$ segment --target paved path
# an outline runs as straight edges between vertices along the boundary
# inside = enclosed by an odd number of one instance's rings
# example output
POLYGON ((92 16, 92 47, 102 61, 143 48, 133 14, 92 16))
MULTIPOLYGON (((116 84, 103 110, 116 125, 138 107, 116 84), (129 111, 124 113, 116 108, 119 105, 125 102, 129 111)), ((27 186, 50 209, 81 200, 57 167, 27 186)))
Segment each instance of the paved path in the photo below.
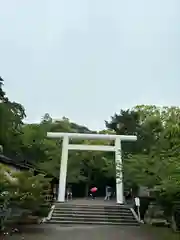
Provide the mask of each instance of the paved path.
MULTIPOLYGON (((151 229, 147 229, 146 227, 121 227, 99 226, 67 226, 63 227, 58 225, 41 225, 41 227, 37 227, 27 228, 23 235, 25 240, 57 240, 61 239, 66 240, 122 240, 170 240, 168 239, 175 240, 180 240, 180 235, 169 235, 169 230, 167 233, 166 229, 155 229, 155 231, 151 229)), ((18 234, 7 239, 18 240, 22 239, 18 234)))

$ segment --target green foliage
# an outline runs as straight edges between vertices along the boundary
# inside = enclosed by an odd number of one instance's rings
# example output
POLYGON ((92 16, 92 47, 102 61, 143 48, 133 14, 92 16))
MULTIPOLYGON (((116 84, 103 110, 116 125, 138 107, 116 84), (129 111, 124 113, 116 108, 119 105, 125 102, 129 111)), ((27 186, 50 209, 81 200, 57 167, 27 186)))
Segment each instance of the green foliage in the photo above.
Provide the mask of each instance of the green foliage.
POLYGON ((4 153, 18 155, 19 157, 21 150, 20 151, 21 143, 21 139, 20 141, 21 131, 22 121, 25 116, 25 111, 22 105, 18 103, 14 102, 12 102, 7 98, 5 93, 2 88, 3 86, 3 80, 4 79, 0 78, 0 127, 1 131, 0 138, 0 145, 2 145, 4 152, 4 153))
MULTIPOLYGON (((138 138, 137 142, 126 142, 122 143, 123 153, 122 151, 124 179, 125 186, 146 186, 150 188, 158 201, 165 205, 169 204, 175 199, 179 197, 180 187, 180 158, 180 107, 159 107, 152 105, 139 105, 127 110, 120 110, 119 114, 115 113, 110 120, 105 122, 107 128, 100 133, 121 134, 135 134, 138 138)), ((48 139, 46 137, 47 131, 62 132, 96 133, 97 132, 89 130, 86 126, 82 126, 70 121, 67 117, 54 121, 48 113, 45 114, 39 124, 23 124, 23 119, 25 116, 25 111, 21 104, 10 101, 3 90, 3 79, 0 77, 0 130, 1 128, 0 141, 4 154, 9 155, 18 161, 24 161, 54 177, 59 178, 59 168, 61 156, 61 141, 48 139)), ((94 182, 108 180, 115 177, 115 166, 113 154, 100 152, 77 152, 69 152, 67 183, 78 183, 83 182, 89 185, 94 182)), ((112 144, 111 142, 97 141, 75 141, 75 143, 94 144, 112 144)), ((28 189, 36 196, 36 189, 32 189, 25 185, 25 190, 20 189, 21 194, 28 189)), ((34 181, 32 176, 19 176, 23 182, 28 177, 28 182, 34 181)), ((26 201, 22 204, 27 204, 28 201, 33 201, 32 196, 26 195, 26 201)), ((5 178, 2 188, 7 184, 8 180, 5 178)))
POLYGON ((0 188, 0 202, 2 211, 0 212, 3 214, 2 218, 1 227, 8 221, 12 221, 20 219, 22 216, 29 215, 40 214, 36 216, 43 217, 47 216, 47 211, 49 211, 49 207, 46 203, 44 195, 44 191, 49 188, 49 183, 50 179, 44 178, 44 176, 40 174, 34 176, 34 172, 13 172, 10 168, 6 167, 1 164, 0 167, 0 177, 1 181, 0 188))
POLYGON ((44 176, 40 174, 39 174, 35 176, 33 172, 14 172, 11 176, 18 180, 16 180, 13 185, 13 189, 15 193, 13 197, 16 202, 18 202, 19 206, 24 209, 29 209, 32 211, 36 211, 34 210, 39 209, 39 206, 44 203, 44 198, 43 194, 44 192, 44 188, 48 188, 49 186, 49 179, 44 178, 44 176), (17 201, 20 200, 19 202, 17 201))
POLYGON ((180 145, 180 108, 176 107, 159 107, 153 106, 141 105, 133 108, 132 111, 121 111, 119 115, 115 114, 111 121, 106 123, 108 128, 114 130, 118 134, 129 134, 136 133, 138 137, 136 148, 129 144, 124 148, 127 154, 123 154, 123 160, 124 181, 126 186, 148 186, 152 194, 160 204, 171 211, 172 207, 174 201, 180 199, 180 151, 179 153, 180 145))

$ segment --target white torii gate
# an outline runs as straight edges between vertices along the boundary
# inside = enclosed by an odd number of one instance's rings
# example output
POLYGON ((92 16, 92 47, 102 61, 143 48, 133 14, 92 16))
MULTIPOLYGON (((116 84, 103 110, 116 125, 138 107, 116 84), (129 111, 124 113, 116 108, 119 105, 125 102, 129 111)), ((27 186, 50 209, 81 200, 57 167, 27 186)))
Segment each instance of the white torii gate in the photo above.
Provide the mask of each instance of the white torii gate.
POLYGON ((60 168, 59 184, 58 197, 58 202, 64 202, 65 200, 66 179, 67 173, 67 172, 68 150, 79 150, 86 151, 84 150, 97 151, 104 151, 115 152, 116 174, 116 197, 117 203, 122 204, 123 204, 123 180, 121 165, 122 165, 121 150, 121 141, 136 141, 137 137, 136 136, 124 135, 120 135, 98 134, 92 134, 72 133, 52 132, 48 132, 47 135, 48 138, 63 138, 62 151, 61 161, 60 168), (93 145, 75 144, 71 144, 69 143, 69 139, 89 139, 93 140, 97 139, 110 140, 114 141, 114 145, 113 146, 105 145, 93 145))

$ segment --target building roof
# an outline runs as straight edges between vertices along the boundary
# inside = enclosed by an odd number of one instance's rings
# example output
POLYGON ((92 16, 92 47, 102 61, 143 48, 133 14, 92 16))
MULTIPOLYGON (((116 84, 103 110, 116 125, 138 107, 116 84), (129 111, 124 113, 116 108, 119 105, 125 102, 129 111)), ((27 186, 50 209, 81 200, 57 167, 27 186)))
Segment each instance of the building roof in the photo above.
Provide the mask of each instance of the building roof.
POLYGON ((14 167, 20 170, 34 170, 35 174, 41 173, 42 174, 46 175, 48 177, 53 177, 51 176, 50 176, 43 171, 39 169, 38 170, 35 166, 22 163, 17 162, 14 160, 2 154, 0 154, 0 163, 6 164, 10 166, 14 167))
POLYGON ((2 154, 0 154, 0 163, 6 164, 17 168, 21 170, 28 170, 34 167, 31 166, 23 163, 21 163, 15 162, 15 161, 9 158, 2 154))

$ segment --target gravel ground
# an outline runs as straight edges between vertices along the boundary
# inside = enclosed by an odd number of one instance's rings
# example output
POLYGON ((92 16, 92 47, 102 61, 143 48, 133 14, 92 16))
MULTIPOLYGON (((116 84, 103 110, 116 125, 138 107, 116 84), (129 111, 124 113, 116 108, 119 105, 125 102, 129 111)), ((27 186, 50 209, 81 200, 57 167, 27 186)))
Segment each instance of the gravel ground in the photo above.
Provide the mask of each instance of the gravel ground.
POLYGON ((180 234, 173 234, 167 229, 153 228, 141 227, 125 227, 103 226, 70 226, 48 225, 41 225, 39 226, 30 226, 23 230, 23 233, 13 235, 8 237, 7 240, 21 240, 23 235, 25 240, 58 240, 62 239, 63 240, 104 240, 108 239, 113 240, 121 240, 119 239, 128 240, 170 240, 168 239, 175 240, 180 240, 180 234))

